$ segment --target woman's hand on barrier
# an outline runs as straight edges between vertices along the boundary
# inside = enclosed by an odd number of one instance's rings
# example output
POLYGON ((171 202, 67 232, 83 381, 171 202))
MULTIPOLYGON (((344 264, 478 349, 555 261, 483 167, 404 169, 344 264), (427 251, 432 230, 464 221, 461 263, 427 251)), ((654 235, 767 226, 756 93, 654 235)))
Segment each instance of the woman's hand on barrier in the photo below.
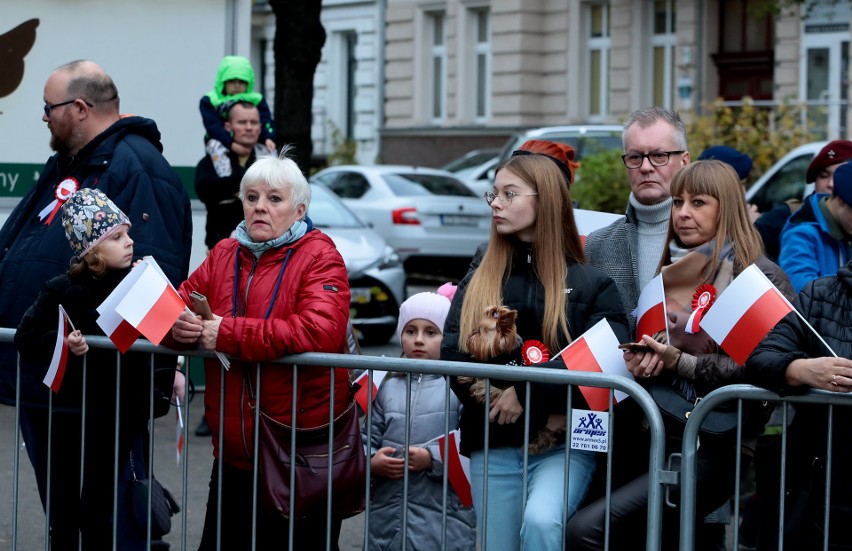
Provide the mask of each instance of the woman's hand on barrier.
POLYGON ((428 449, 417 447, 409 447, 409 471, 421 471, 433 468, 432 467, 432 456, 428 449))
POLYGON ((852 392, 852 360, 838 357, 823 357, 810 359, 797 359, 790 363, 786 371, 786 381, 792 386, 799 386, 806 385, 814 388, 837 392, 852 392))
POLYGON ((203 320, 203 329, 199 343, 201 347, 207 350, 215 350, 216 346, 219 327, 223 318, 214 314, 213 316, 214 320, 203 320))
POLYGON ((650 352, 634 351, 626 350, 624 353, 624 358, 627 369, 635 378, 649 378, 653 376, 658 376, 664 368, 664 363, 661 357, 667 346, 658 342, 648 335, 643 335, 640 342, 652 348, 650 352))
POLYGON ((177 342, 189 344, 196 343, 202 335, 203 326, 201 318, 190 312, 183 311, 173 325, 171 330, 172 336, 177 342))
POLYGON ((503 391, 499 397, 491 402, 491 409, 489 417, 491 422, 496 422, 501 425, 516 422, 520 417, 524 410, 517 398, 516 390, 510 386, 503 391))
POLYGON ((80 330, 75 330, 69 334, 67 340, 69 349, 71 353, 77 356, 81 356, 88 352, 89 348, 85 338, 82 334, 80 330))
POLYGON ((373 474, 391 479, 402 479, 404 472, 404 458, 396 457, 397 451, 394 447, 382 447, 372 456, 370 467, 373 474))

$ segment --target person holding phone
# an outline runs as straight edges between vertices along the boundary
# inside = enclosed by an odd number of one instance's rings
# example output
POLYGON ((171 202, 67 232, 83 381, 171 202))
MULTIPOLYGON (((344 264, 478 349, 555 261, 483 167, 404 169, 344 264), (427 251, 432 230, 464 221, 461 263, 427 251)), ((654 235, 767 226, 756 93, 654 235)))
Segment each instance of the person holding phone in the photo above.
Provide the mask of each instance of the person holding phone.
MULTIPOLYGON (((306 214, 312 191, 300 169, 284 150, 279 157, 263 156, 247 169, 239 187, 244 216, 233 237, 219 241, 196 271, 177 290, 187 304, 205 296, 213 317, 208 320, 185 311, 173 325, 168 345, 179 347, 198 346, 225 354, 232 359, 228 371, 214 358, 206 362, 205 414, 213 430, 214 457, 206 515, 200 549, 243 549, 252 539, 254 506, 258 505, 256 522, 257 550, 278 549, 289 533, 288 519, 254 501, 254 404, 259 401, 264 414, 285 425, 309 429, 327 425, 331 408, 336 418, 352 405, 347 369, 299 368, 297 387, 293 387, 293 366, 268 363, 285 355, 307 352, 345 353, 350 296, 346 265, 330 238, 314 227, 306 214), (292 401, 298 398, 297 417, 291 417, 292 401), (221 529, 221 542, 217 542, 217 527, 221 529), (218 428, 222 417, 224 429, 220 435, 218 428), (334 403, 329 397, 334 384, 334 403), (223 470, 219 487, 219 464, 223 470), (216 513, 221 502, 221 519, 216 513)), ((326 534, 325 516, 295 520, 293 537, 295 548, 309 548, 317 543, 317 534, 326 534)), ((332 519, 332 549, 336 549, 341 519, 332 519)))
MULTIPOLYGON (((624 354, 626 365, 637 381, 645 383, 654 395, 654 385, 667 386, 691 402, 720 386, 743 381, 743 370, 700 329, 694 332, 687 331, 687 321, 700 304, 710 308, 715 296, 721 293, 740 272, 754 263, 791 301, 795 294, 789 280, 779 267, 764 257, 761 240, 751 222, 738 175, 728 164, 716 160, 704 160, 689 164, 675 175, 671 184, 672 207, 666 243, 659 266, 666 294, 668 329, 655 335, 641 335, 639 341, 648 349, 627 349, 624 354)), ((712 437, 702 435, 698 456, 696 534, 715 525, 702 523, 701 519, 727 501, 733 493, 736 439, 727 435, 712 437)), ((648 476, 647 471, 614 490, 611 495, 610 548, 628 548, 644 538, 647 516, 648 476)), ((566 530, 569 549, 603 549, 607 499, 602 497, 583 508, 570 522, 566 530)), ((752 449, 768 417, 763 411, 746 410, 744 414, 743 446, 752 449)), ((664 512, 663 545, 664 549, 678 549, 677 509, 667 507, 664 512)), ((683 422, 672 421, 666 424, 667 452, 680 452, 683 422)), ((742 455, 743 472, 752 458, 750 453, 742 455)), ((672 494, 677 498, 679 490, 673 487, 672 494)), ((629 449, 634 458, 639 450, 629 449)))

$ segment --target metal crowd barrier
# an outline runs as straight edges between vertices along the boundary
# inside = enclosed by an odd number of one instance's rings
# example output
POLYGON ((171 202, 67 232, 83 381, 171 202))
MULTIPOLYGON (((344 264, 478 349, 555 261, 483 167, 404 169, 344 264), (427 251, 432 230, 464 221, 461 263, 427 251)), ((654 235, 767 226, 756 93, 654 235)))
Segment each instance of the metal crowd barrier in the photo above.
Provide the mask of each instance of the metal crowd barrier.
MULTIPOLYGON (((685 426, 682 447, 680 525, 680 551, 693 551, 695 543, 697 453, 699 442, 699 427, 709 412, 721 404, 733 400, 737 400, 738 427, 737 432, 737 444, 742 442, 742 418, 744 401, 766 401, 776 403, 776 407, 783 407, 781 420, 780 491, 779 496, 770 496, 769 501, 776 506, 778 517, 777 549, 784 549, 784 526, 786 466, 788 439, 788 404, 813 404, 828 405, 827 424, 828 436, 825 483, 830 483, 833 410, 835 406, 852 406, 852 394, 813 390, 801 395, 781 397, 776 393, 751 385, 740 384, 725 386, 710 393, 697 403, 685 426)), ((734 518, 733 543, 737 547, 739 536, 739 527, 736 521, 739 517, 739 502, 741 471, 739 448, 737 445, 734 501, 734 518)), ((823 521, 823 549, 829 549, 829 539, 830 529, 828 512, 831 495, 828 488, 824 499, 825 515, 823 521)), ((844 526, 836 528, 843 531, 849 527, 844 526)))
MULTIPOLYGON (((571 385, 609 388, 610 430, 614 419, 613 390, 620 390, 632 397, 642 409, 648 421, 650 434, 648 506, 646 548, 652 550, 660 549, 660 531, 664 490, 663 485, 674 480, 672 473, 664 470, 665 452, 665 435, 661 415, 651 396, 636 382, 619 376, 538 368, 424 360, 318 353, 285 356, 276 362, 294 366, 294 385, 297 381, 300 368, 322 366, 340 367, 352 370, 376 370, 412 374, 441 374, 447 383, 444 414, 449 413, 449 376, 455 375, 531 382, 565 384, 567 400, 566 416, 571 419, 571 385)), ((164 540, 178 549, 187 549, 191 539, 195 542, 199 540, 206 507, 206 498, 212 460, 206 465, 190 467, 189 411, 185 402, 182 406, 184 447, 179 488, 170 487, 159 463, 155 465, 155 448, 163 445, 155 441, 155 430, 150 430, 148 467, 178 498, 182 512, 172 519, 173 530, 164 540), (194 497, 190 504, 190 494, 200 493, 204 498, 194 497)), ((23 490, 20 481, 21 474, 33 472, 28 459, 21 461, 20 408, 15 407, 12 469, 10 527, 5 529, 5 520, 0 521, 0 548, 25 549, 19 543, 20 521, 19 503, 23 490)), ((132 351, 148 353, 172 353, 185 356, 215 358, 214 353, 201 351, 175 352, 140 341, 132 347, 132 351)), ((364 482, 367 493, 367 513, 344 522, 359 521, 363 523, 363 546, 368 547, 370 472, 364 482)), ((114 349, 112 343, 104 337, 86 337, 90 347, 114 349)), ((444 512, 442 528, 446 539, 447 462, 444 462, 444 512)), ((0 328, 0 344, 13 342, 14 330, 0 328)), ((612 472, 612 457, 607 456, 607 512, 609 508, 610 479, 612 472)), ((326 519, 325 549, 332 549, 330 518, 326 519)), ((25 530, 33 530, 38 521, 27 514, 25 530)), ((529 434, 529 391, 525 408, 525 429, 529 434)), ((50 520, 46 514, 43 523, 44 534, 49 532, 50 520)), ((257 542, 255 533, 245 547, 254 549, 257 542)), ((118 473, 119 461, 117 448, 114 453, 114 470, 118 473)), ((293 548, 293 527, 291 518, 289 548, 293 548)), ((113 531, 113 549, 122 548, 113 531)), ((448 454, 449 438, 444 442, 444 457, 448 454)), ((255 454, 255 469, 254 484, 257 484, 257 454, 255 454)), ((45 534, 43 546, 49 550, 49 539, 45 534)), ((567 476, 562 494, 567 496, 568 482, 567 476)), ((367 437, 369 443, 372 427, 368 422, 367 437)), ((566 445, 566 466, 570 452, 570 445, 566 445)), ((205 392, 221 392, 222 389, 207 388, 205 392)), ((113 507, 122 506, 113 495, 113 507)), ((524 484, 526 489, 526 453, 524 467, 524 484)), ((153 358, 152 354, 151 384, 153 385, 153 358)), ((0 484, 0 501, 5 492, 0 484)), ((220 467, 218 488, 222 488, 220 467)), ((608 519, 606 529, 608 547, 609 525, 608 519)), ((150 411, 153 412, 153 396, 150 400, 150 411)), ((480 539, 480 547, 485 548, 486 542, 480 539)), ((447 433, 456 427, 445 426, 447 433)), ((0 450, 7 448, 8 444, 0 444, 0 450)), ((408 487, 406 470, 404 488, 408 487)), ((221 430, 221 426, 210 428, 214 431, 221 430)), ((90 377, 93 367, 86 368, 90 377)), ((31 514, 37 509, 30 504, 31 514)), ((405 515, 401 526, 406 527, 405 515)), ((37 513, 42 514, 40 502, 37 513)), ((408 394, 411 389, 409 376, 408 394)), ((116 353, 119 363, 122 357, 116 353)))

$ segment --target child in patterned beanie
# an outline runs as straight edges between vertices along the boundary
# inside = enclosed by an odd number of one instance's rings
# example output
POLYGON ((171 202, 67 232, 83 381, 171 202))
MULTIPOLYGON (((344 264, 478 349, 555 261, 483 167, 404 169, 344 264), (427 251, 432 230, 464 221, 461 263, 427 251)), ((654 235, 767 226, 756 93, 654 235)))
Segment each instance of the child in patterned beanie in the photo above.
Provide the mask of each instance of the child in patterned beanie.
MULTIPOLYGON (((139 528, 130 516, 125 497, 130 480, 146 478, 144 444, 148 437, 151 365, 151 355, 128 351, 117 362, 115 349, 88 348, 87 337, 105 335, 98 323, 98 308, 130 271, 133 260, 133 242, 128 233, 131 221, 101 190, 84 188, 73 194, 61 207, 62 224, 74 255, 69 271, 48 280, 35 302, 25 313, 15 335, 15 340, 21 359, 35 376, 47 371, 57 337, 57 321, 60 305, 75 328, 67 338, 69 352, 62 382, 53 398, 53 404, 67 412, 62 433, 53 435, 53 453, 66 459, 85 457, 82 487, 79 477, 51 482, 58 495, 75 495, 69 506, 87 513, 80 518, 79 535, 74 528, 62 534, 76 545, 81 537, 83 549, 100 549, 110 547, 115 529, 122 549, 140 551, 146 549, 146 530, 139 528), (113 495, 118 495, 118 516, 113 515, 113 495), (119 462, 119 474, 114 473, 116 458, 119 462), (80 430, 85 418, 85 434, 80 430)), ((165 372, 164 377, 173 379, 174 375, 165 372)))
POLYGON ((79 275, 88 269, 97 275, 102 275, 109 269, 121 269, 129 267, 132 261, 133 243, 128 234, 131 224, 128 217, 99 189, 83 188, 71 196, 61 209, 62 221, 66 235, 74 255, 71 262, 71 275, 79 275))

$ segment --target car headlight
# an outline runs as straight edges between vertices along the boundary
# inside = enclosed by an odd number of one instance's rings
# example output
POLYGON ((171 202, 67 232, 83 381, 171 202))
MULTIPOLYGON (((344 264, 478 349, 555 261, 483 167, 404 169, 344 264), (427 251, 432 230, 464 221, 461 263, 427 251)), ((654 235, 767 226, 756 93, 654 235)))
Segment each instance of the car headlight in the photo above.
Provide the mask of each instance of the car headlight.
POLYGON ((396 250, 387 245, 386 246, 381 257, 375 261, 362 267, 356 271, 350 271, 349 274, 350 279, 359 277, 366 272, 372 269, 377 269, 382 270, 394 268, 400 266, 402 262, 396 250))
POLYGON ((395 249, 388 245, 386 245, 383 255, 382 260, 378 263, 377 267, 380 269, 388 269, 400 266, 402 263, 401 259, 395 249))

